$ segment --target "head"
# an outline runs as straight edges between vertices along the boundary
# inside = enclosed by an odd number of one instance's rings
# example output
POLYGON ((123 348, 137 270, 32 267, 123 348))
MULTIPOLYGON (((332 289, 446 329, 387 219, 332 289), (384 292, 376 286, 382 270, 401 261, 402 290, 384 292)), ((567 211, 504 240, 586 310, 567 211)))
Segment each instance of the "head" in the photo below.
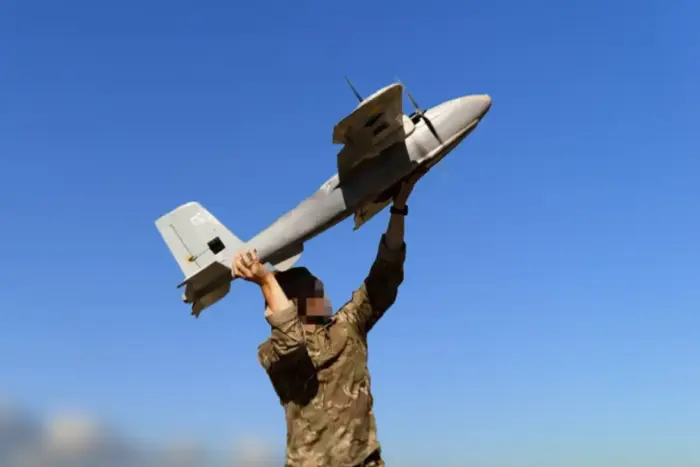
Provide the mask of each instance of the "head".
POLYGON ((324 289, 323 282, 315 276, 307 269, 303 267, 295 267, 285 271, 279 271, 275 273, 275 277, 288 298, 295 303, 300 319, 307 329, 319 325, 325 325, 332 316, 332 311, 329 300, 326 298, 324 289))

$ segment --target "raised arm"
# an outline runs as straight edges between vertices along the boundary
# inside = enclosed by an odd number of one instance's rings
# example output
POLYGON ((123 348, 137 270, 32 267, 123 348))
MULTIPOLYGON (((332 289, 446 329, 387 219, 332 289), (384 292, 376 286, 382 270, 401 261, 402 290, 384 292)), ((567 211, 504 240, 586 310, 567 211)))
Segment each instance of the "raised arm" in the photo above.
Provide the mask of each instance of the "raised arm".
POLYGON ((404 182, 394 199, 389 222, 386 232, 381 239, 377 255, 366 278, 360 288, 353 293, 353 298, 338 311, 338 318, 349 322, 361 334, 366 335, 395 301, 398 293, 398 289, 404 278, 404 266, 406 251, 406 247, 404 239, 404 220, 408 211, 406 203, 415 183, 419 177, 404 182))
POLYGON ((404 275, 403 266, 405 255, 405 246, 395 250, 388 248, 388 237, 385 233, 381 239, 378 252, 369 273, 358 290, 354 291, 352 299, 343 306, 337 313, 337 318, 348 322, 361 334, 367 334, 395 301, 397 296, 399 286, 403 281, 404 275))
POLYGON ((305 353, 306 346, 303 328, 297 314, 296 305, 286 295, 274 275, 261 264, 254 252, 243 252, 234 257, 233 268, 234 277, 239 277, 259 285, 266 304, 265 317, 271 327, 271 337, 259 348, 258 358, 262 366, 268 371, 273 364, 287 357, 305 353))
POLYGON ((271 335, 269 339, 269 352, 259 352, 260 363, 267 369, 281 359, 306 353, 305 337, 301 321, 298 316, 296 305, 287 297, 274 276, 270 274, 263 283, 261 287, 267 306, 265 312, 265 317, 271 327, 271 335))

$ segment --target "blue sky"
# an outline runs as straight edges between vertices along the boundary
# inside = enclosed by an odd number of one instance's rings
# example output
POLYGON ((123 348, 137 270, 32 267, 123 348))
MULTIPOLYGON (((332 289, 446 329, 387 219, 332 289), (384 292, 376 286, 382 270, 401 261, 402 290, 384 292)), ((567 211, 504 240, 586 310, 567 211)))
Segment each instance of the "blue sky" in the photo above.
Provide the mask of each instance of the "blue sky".
MULTIPOLYGON (((254 436, 281 448, 284 442, 284 416, 255 354, 268 331, 258 290, 236 282, 231 295, 194 321, 174 288, 182 276, 153 225, 156 218, 184 201, 199 200, 241 238, 248 239, 321 185, 336 169, 331 127, 357 105, 342 76, 346 73, 365 96, 399 76, 424 108, 464 94, 490 93, 495 103, 481 126, 415 189, 408 218, 406 279, 397 302, 370 337, 370 363, 381 440, 388 460, 408 466, 408 459, 431 458, 442 465, 517 466, 685 466, 700 461, 699 287, 700 177, 698 126, 699 39, 694 20, 700 13, 696 2, 403 2, 266 2, 126 2, 10 2, 0 20, 0 155, 3 258, 0 333, 0 394, 41 413, 70 407, 96 414, 135 435, 158 441, 191 434, 217 448, 240 436, 254 436)), ((323 278, 336 307, 345 301, 367 272, 386 221, 386 212, 355 233, 349 220, 309 243, 301 263, 323 278)))

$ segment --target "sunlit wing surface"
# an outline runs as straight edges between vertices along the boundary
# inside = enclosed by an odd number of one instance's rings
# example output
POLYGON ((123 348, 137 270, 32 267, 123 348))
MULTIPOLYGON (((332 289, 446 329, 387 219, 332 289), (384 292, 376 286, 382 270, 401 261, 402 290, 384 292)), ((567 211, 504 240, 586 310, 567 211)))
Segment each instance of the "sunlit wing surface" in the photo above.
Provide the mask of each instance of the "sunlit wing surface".
POLYGON ((341 176, 363 159, 376 154, 393 142, 405 139, 404 125, 403 120, 402 85, 397 82, 378 91, 367 98, 349 115, 334 126, 332 143, 345 145, 338 155, 338 169, 341 176), (397 134, 398 129, 401 134, 397 134))

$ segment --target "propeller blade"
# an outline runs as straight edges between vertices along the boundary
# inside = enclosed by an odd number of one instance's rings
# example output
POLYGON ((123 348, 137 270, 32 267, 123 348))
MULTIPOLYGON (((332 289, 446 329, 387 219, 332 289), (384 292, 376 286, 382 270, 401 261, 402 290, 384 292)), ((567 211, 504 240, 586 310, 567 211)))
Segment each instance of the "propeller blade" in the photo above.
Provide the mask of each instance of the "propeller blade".
POLYGON ((419 105, 405 85, 401 81, 398 77, 394 78, 401 84, 405 91, 407 96, 411 102, 415 109, 415 112, 418 117, 424 121, 431 132, 436 138, 441 145, 443 142, 432 123, 430 121, 425 115, 424 111, 419 105))
POLYGON ((436 138, 440 144, 444 144, 433 125, 428 118, 421 114, 420 117, 426 124, 431 132, 436 138))
POLYGON ((423 115, 423 111, 416 101, 413 97, 411 93, 406 89, 406 93, 409 99, 413 105, 417 113, 423 115))
POLYGON ((362 97, 357 90, 350 81, 346 75, 345 77, 344 77, 347 83, 350 87, 355 96, 361 104, 363 102, 363 98, 362 97))
POLYGON ((409 99, 414 107, 415 110, 417 114, 421 114, 424 112, 423 111, 417 103, 416 101, 408 90, 408 89, 398 77, 395 77, 396 81, 403 87, 406 94, 409 99))

